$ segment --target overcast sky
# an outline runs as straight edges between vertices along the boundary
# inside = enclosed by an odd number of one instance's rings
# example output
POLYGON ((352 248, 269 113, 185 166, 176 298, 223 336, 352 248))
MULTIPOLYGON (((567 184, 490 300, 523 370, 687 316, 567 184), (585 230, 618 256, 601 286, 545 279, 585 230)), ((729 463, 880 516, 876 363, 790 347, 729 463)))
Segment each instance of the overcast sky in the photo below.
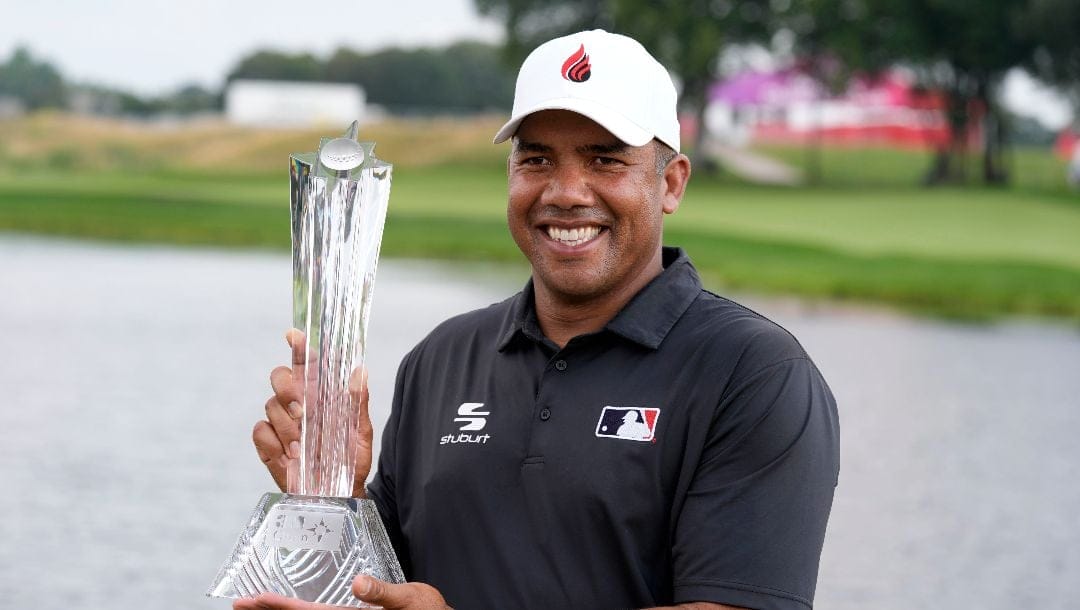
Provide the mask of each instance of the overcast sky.
POLYGON ((5 60, 16 46, 27 45, 35 55, 56 65, 68 80, 107 84, 143 93, 160 93, 190 82, 211 86, 221 85, 228 70, 244 55, 259 48, 312 52, 323 57, 341 45, 368 51, 392 45, 409 46, 434 45, 465 38, 498 41, 502 32, 496 22, 479 18, 470 0, 213 0, 0 0, 0 61, 5 60))
MULTIPOLYGON (((436 45, 466 38, 498 42, 502 34, 497 22, 477 16, 471 0, 200 0, 0 0, 0 61, 6 60, 16 46, 27 45, 35 55, 56 65, 68 80, 109 85, 145 94, 159 94, 191 82, 216 88, 241 57, 259 48, 311 52, 324 57, 339 46, 371 50, 393 45, 404 46, 436 45)), ((1029 78, 1011 74, 1005 97, 1006 103, 1017 112, 1037 115, 1048 127, 1061 128, 1071 117, 1067 106, 1029 78)))

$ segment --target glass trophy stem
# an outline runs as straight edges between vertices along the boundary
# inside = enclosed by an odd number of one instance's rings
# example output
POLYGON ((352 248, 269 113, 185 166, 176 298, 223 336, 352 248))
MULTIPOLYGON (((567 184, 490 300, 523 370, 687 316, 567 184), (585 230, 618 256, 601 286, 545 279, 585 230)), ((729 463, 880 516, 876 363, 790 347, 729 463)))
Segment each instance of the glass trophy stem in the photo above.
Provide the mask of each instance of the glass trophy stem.
POLYGON ((290 474, 288 491, 294 494, 345 497, 353 492, 357 446, 359 374, 365 359, 366 331, 391 180, 391 169, 388 165, 361 167, 345 178, 339 175, 350 170, 331 170, 311 175, 311 166, 293 157, 293 179, 303 182, 292 189, 299 197, 293 201, 292 218, 293 238, 294 326, 304 332, 306 340, 302 362, 293 365, 295 377, 303 380, 302 401, 304 416, 301 439, 301 456, 290 474))
POLYGON ((359 396, 373 288, 391 183, 391 166, 373 156, 374 143, 357 141, 355 122, 342 138, 322 139, 318 153, 293 154, 290 166, 290 203, 293 252, 293 326, 304 333, 304 345, 294 346, 293 377, 301 385, 303 411, 299 458, 290 462, 285 493, 264 494, 207 594, 218 597, 252 597, 262 592, 273 592, 307 601, 357 607, 364 606, 350 593, 353 577, 362 572, 393 583, 405 580, 374 502, 352 498, 359 438, 359 396))

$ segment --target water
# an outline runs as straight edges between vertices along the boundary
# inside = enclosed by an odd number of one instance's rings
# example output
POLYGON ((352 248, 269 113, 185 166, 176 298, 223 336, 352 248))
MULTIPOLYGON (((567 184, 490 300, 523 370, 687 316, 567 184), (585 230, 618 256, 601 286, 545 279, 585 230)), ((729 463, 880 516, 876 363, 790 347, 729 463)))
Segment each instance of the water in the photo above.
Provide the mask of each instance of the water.
MULTIPOLYGON (((287 255, 100 245, 0 236, 0 341, 9 357, 0 370, 5 435, 0 443, 0 475, 7 506, 0 524, 0 606, 7 608, 72 609, 228 608, 229 603, 202 595, 260 494, 272 486, 250 447, 250 431, 269 393, 268 371, 289 357, 282 335, 290 320, 290 267, 287 255)), ((749 304, 795 331, 828 379, 841 406, 842 472, 823 556, 817 607, 827 609, 1074 607, 1080 595, 1080 443, 1080 333, 1065 327, 1031 323, 967 326, 915 320, 891 314, 808 308, 796 302, 748 300, 749 304)), ((387 260, 381 263, 372 316, 369 362, 376 428, 386 416, 398 360, 428 330, 450 314, 499 300, 522 285, 522 274, 387 260)))

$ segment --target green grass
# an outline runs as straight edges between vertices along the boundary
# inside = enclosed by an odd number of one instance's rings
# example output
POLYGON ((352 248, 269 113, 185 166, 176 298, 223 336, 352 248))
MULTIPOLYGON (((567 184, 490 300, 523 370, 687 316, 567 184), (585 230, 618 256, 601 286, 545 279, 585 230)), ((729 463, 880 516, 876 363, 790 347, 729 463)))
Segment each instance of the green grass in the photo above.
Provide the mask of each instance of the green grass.
MULTIPOLYGON (((1048 316, 1080 321, 1080 196, 1064 187, 1062 163, 1046 151, 1020 150, 1013 154, 1016 183, 1011 189, 917 187, 928 160, 925 152, 836 148, 820 151, 822 186, 791 188, 753 186, 730 179, 695 175, 679 212, 668 220, 665 242, 686 247, 710 287, 886 304, 914 312, 969 319, 984 319, 1013 314, 1048 316)), ((211 125, 173 131, 61 116, 39 115, 17 122, 0 122, 0 230, 141 242, 288 249, 289 243, 287 153, 316 140, 316 131, 270 132, 211 125)), ((383 246, 385 256, 523 262, 505 227, 506 178, 503 163, 507 147, 491 147, 490 134, 500 121, 481 118, 473 123, 457 121, 390 122, 370 128, 382 155, 395 162, 394 183, 383 246)), ((772 148, 766 152, 805 170, 808 158, 805 150, 772 148)))
MULTIPOLYGON (((825 147, 816 151, 810 147, 758 146, 756 150, 801 170, 809 181, 813 176, 812 168, 816 158, 819 184, 835 187, 895 187, 906 189, 919 185, 932 160, 931 153, 919 150, 872 147, 825 147)), ((1049 150, 1026 147, 1017 147, 1011 150, 1007 158, 1007 165, 1012 178, 1012 188, 1066 193, 1065 162, 1051 154, 1049 150)), ((977 184, 979 176, 979 159, 972 155, 967 158, 967 175, 977 184)))
POLYGON ((898 255, 950 261, 1014 261, 1080 269, 1080 204, 1059 194, 979 188, 888 188, 884 187, 799 189, 735 187, 702 180, 690 189, 681 208, 669 223, 672 228, 686 228, 776 242, 812 245, 864 256, 887 256, 898 255))
POLYGON ((672 230, 668 239, 684 246, 693 256, 708 283, 749 290, 834 300, 887 303, 907 310, 936 316, 972 320, 992 319, 1004 314, 1049 316, 1080 320, 1080 270, 1008 261, 949 261, 905 255, 862 256, 819 247, 763 241, 723 235, 713 236, 672 230))
MULTIPOLYGON (((918 313, 980 320, 1009 313, 1080 319, 1080 206, 1056 194, 986 190, 939 190, 872 188, 785 189, 756 187, 699 179, 668 226, 666 242, 686 247, 710 286, 820 298, 885 303, 918 313)), ((50 172, 0 176, 0 230, 67 235, 129 241, 286 249, 289 245, 286 180, 276 176, 227 176, 192 173, 63 175, 50 172)), ((385 256, 507 261, 522 261, 504 226, 505 178, 502 168, 461 165, 417 168, 397 173, 383 246, 385 256)))

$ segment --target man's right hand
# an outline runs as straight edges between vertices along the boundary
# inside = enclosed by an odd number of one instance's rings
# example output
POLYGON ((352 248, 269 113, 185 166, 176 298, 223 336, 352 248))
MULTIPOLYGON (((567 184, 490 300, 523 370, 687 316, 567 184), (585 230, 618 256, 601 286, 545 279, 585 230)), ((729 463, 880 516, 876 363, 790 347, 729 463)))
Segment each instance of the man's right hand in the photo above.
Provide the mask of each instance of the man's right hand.
MULTIPOLYGON (((452 610, 438 590, 426 584, 413 582, 398 584, 388 583, 363 575, 356 577, 352 584, 352 592, 360 600, 377 605, 385 610, 452 610)), ((236 600, 233 604, 233 610, 337 610, 340 608, 331 606, 298 600, 271 593, 264 593, 254 598, 236 600)))
MULTIPOLYGON (((270 375, 271 385, 274 393, 265 404, 266 419, 255 424, 252 436, 257 453, 281 491, 288 491, 289 468, 299 457, 303 410, 301 406, 303 381, 305 374, 305 338, 303 333, 295 328, 286 332, 286 340, 292 350, 291 367, 283 366, 275 368, 270 375)), ((368 409, 367 373, 359 369, 352 374, 350 381, 350 396, 359 413, 356 465, 353 493, 353 497, 365 497, 364 484, 372 466, 372 453, 373 431, 368 409)))

